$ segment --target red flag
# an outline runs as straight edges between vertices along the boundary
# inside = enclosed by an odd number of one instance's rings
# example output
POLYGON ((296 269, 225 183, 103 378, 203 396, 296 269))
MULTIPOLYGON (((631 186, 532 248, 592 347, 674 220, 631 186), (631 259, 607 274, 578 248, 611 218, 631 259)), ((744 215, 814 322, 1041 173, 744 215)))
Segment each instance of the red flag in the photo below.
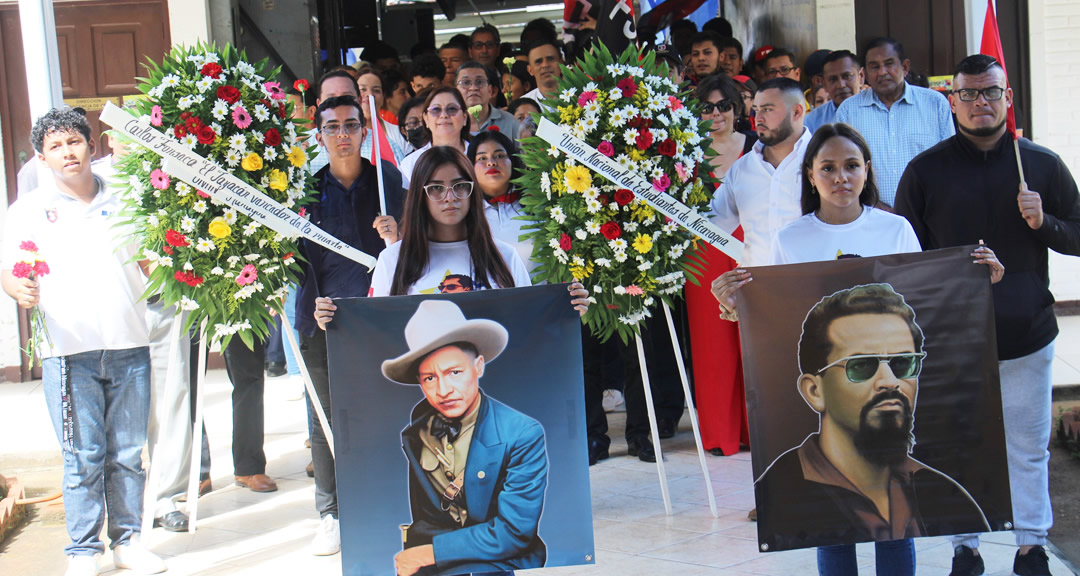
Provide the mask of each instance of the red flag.
MULTIPOLYGON (((398 165, 391 146, 388 140, 386 132, 383 128, 383 123, 380 118, 376 118, 376 122, 373 122, 378 133, 379 153, 380 159, 391 162, 396 167, 398 165)), ((369 159, 374 165, 375 159, 375 148, 373 144, 371 151, 371 156, 369 159)))
MULTIPOLYGON (((1006 73, 1006 87, 1009 87, 1006 67, 993 0, 988 1, 980 50, 980 54, 991 56, 999 62, 1006 73)), ((1011 105, 1007 111, 1007 131, 1016 139, 1016 128, 1014 111, 1011 105)))

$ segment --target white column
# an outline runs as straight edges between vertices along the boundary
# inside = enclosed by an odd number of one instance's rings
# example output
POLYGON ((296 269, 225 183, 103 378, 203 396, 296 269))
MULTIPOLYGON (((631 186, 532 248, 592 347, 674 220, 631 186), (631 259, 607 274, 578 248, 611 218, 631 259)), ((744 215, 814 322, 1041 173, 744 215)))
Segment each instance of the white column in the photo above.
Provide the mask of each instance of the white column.
POLYGON ((857 54, 855 22, 855 0, 817 0, 816 5, 816 46, 827 49, 836 50, 847 49, 857 54))
POLYGON ((52 0, 19 0, 19 11, 28 89, 31 118, 35 120, 63 103, 54 13, 52 0))
POLYGON ((170 36, 173 46, 179 45, 192 46, 198 42, 207 42, 211 39, 210 32, 211 28, 209 0, 168 0, 170 36))

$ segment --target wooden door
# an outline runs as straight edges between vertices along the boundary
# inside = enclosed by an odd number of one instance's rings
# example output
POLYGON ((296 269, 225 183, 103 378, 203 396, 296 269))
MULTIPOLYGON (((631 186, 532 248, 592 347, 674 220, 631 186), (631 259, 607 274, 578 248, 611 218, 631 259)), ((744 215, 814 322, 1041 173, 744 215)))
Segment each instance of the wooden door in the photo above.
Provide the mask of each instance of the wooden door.
MULTIPOLYGON (((136 76, 144 75, 143 65, 149 57, 159 61, 170 48, 167 5, 166 0, 88 0, 84 1, 55 1, 54 8, 64 103, 85 108, 97 147, 96 158, 110 153, 100 134, 107 128, 97 120, 107 100, 120 105, 124 97, 138 95, 136 76)), ((21 167, 36 156, 28 138, 34 119, 30 117, 18 6, 11 4, 0 5, 0 48, 4 52, 0 62, 0 105, 8 205, 17 198, 16 175, 21 167)), ((23 366, 16 371, 9 370, 4 376, 9 380, 24 380, 31 377, 24 358, 23 366)), ((20 316, 20 344, 25 344, 26 328, 24 315, 20 316)))

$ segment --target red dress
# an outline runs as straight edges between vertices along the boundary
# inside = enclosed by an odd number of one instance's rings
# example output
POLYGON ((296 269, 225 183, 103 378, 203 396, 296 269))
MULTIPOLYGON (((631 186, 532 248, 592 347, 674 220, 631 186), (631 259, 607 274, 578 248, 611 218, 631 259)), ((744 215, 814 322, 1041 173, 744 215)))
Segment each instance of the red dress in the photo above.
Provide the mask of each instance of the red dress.
MULTIPOLYGON (((696 402, 703 447, 708 450, 719 448, 725 456, 737 453, 741 444, 749 445, 749 438, 738 324, 720 319, 719 305, 710 289, 712 280, 736 267, 736 262, 718 249, 706 244, 705 268, 699 279, 700 287, 688 282, 685 288, 689 322, 689 329, 696 402)), ((757 139, 749 134, 742 154, 750 150, 757 139)), ((743 231, 740 226, 733 234, 738 240, 743 241, 743 231)))

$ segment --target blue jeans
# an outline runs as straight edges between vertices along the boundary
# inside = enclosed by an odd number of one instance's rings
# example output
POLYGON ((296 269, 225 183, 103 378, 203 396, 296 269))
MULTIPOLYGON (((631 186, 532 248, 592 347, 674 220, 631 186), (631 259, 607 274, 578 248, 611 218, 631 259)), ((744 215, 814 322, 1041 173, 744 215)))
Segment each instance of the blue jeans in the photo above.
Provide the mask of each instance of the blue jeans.
MULTIPOLYGON (((913 540, 909 539, 875 542, 876 568, 876 576, 914 576, 916 564, 913 540)), ((818 568, 819 576, 858 576, 858 564, 856 556, 856 548, 854 544, 822 547, 817 548, 818 568)))
POLYGON ((43 360, 43 388, 54 430, 61 445, 64 459, 63 493, 67 528, 72 543, 65 548, 66 555, 92 555, 105 552, 100 536, 108 509, 108 534, 113 547, 126 544, 133 535, 140 532, 145 478, 141 460, 141 453, 147 437, 150 389, 150 361, 148 346, 122 350, 100 350, 43 360))

